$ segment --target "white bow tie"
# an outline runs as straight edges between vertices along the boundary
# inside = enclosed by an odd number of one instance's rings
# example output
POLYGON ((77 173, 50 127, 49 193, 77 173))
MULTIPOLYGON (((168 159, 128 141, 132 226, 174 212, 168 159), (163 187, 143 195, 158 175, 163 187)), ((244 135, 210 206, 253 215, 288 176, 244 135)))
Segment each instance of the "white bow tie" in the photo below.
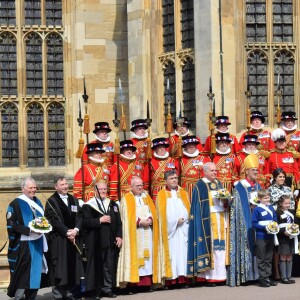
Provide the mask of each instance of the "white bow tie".
POLYGON ((66 195, 62 196, 59 197, 62 199, 68 199, 68 196, 66 195))

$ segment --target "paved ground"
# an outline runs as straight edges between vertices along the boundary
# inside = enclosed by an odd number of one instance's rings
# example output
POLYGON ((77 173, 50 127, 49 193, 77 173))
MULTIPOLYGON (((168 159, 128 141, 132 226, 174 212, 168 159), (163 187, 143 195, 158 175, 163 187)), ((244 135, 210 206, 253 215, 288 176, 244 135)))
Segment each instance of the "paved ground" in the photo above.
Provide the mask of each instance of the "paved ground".
MULTIPOLYGON (((296 278, 296 284, 288 285, 283 285, 279 283, 277 287, 261 288, 255 285, 231 288, 225 286, 219 287, 197 287, 186 289, 182 289, 163 291, 158 291, 151 293, 145 293, 126 296, 118 296, 118 300, 132 300, 136 299, 149 300, 153 300, 158 299, 165 300, 169 299, 174 300, 188 300, 192 299, 219 300, 257 300, 261 299, 266 300, 295 300, 300 298, 300 278, 296 278)), ((51 297, 50 288, 39 290, 39 292, 37 300, 48 300, 52 299, 51 297)), ((9 299, 2 290, 0 293, 0 300, 9 299)), ((102 299, 108 299, 107 297, 102 299)))

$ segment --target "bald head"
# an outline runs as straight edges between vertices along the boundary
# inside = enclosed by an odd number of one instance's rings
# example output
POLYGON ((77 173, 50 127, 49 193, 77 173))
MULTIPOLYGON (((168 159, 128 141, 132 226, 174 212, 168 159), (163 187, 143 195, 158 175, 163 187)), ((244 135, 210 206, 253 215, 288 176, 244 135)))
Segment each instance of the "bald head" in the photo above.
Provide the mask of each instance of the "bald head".
POLYGON ((216 166, 215 164, 211 162, 207 162, 207 163, 203 165, 203 169, 205 177, 206 178, 211 181, 212 181, 217 178, 216 177, 217 173, 216 166))

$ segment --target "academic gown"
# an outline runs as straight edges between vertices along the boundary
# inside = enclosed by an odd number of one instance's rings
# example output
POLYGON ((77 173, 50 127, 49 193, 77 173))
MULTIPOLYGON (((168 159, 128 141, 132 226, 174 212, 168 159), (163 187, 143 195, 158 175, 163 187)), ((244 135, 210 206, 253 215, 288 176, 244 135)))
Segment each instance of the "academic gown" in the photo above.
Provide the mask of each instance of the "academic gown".
MULTIPOLYGON (((17 198, 9 204, 6 217, 7 219, 7 227, 9 240, 8 255, 8 259, 10 270, 10 282, 7 293, 8 297, 14 297, 17 289, 39 289, 42 285, 43 255, 43 238, 41 237, 35 240, 29 241, 21 240, 21 235, 28 236, 30 235, 30 230, 27 224, 35 218, 35 217, 28 203, 18 198, 17 198)), ((34 198, 35 203, 43 209, 41 202, 35 197, 34 198)), ((36 210, 36 217, 40 217, 42 216, 38 210, 36 210)))
MULTIPOLYGON (((76 198, 69 194, 68 195, 68 205, 67 207, 56 191, 47 201, 45 209, 45 216, 49 221, 53 228, 53 230, 48 235, 48 243, 49 249, 48 253, 49 279, 51 285, 79 285, 81 276, 83 275, 83 268, 81 259, 78 252, 72 242, 69 241, 66 236, 68 230, 77 227, 81 233, 81 229, 83 220, 78 201, 76 198)), ((76 242, 81 249, 79 236, 76 236, 76 242)))
MULTIPOLYGON (((102 252, 102 248, 105 246, 104 243, 108 246, 112 243, 112 234, 106 235, 108 234, 107 230, 108 224, 100 224, 100 219, 104 214, 103 212, 96 202, 94 197, 87 202, 83 205, 82 210, 84 220, 83 222, 84 230, 83 228, 84 240, 86 245, 87 255, 86 280, 86 291, 96 290, 100 289, 103 285, 103 275, 102 252)), ((109 214, 111 218, 112 229, 115 237, 122 237, 122 225, 119 214, 116 210, 118 210, 118 205, 111 200, 109 207, 109 214)))

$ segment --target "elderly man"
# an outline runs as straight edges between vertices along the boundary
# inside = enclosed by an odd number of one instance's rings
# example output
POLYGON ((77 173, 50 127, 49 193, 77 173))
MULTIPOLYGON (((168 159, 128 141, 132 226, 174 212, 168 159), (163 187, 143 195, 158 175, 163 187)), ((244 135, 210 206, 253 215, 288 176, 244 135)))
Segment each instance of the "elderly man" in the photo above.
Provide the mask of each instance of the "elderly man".
POLYGON ((95 186, 95 197, 91 199, 82 206, 82 211, 84 219, 84 238, 86 246, 87 254, 86 281, 86 291, 95 291, 98 299, 104 296, 111 298, 117 297, 113 290, 115 286, 116 266, 116 262, 118 251, 122 244, 122 224, 118 204, 107 197, 107 185, 105 181, 101 180, 95 186))
MULTIPOLYGON (((101 143, 103 146, 103 150, 105 151, 102 155, 102 156, 104 160, 104 165, 106 165, 108 169, 109 168, 111 167, 114 162, 114 145, 109 134, 111 131, 111 129, 108 122, 98 122, 94 124, 94 128, 93 132, 95 135, 95 140, 90 143, 101 143)), ((87 151, 89 146, 85 145, 83 152, 83 161, 84 165, 89 163, 89 159, 87 151)))
POLYGON ((27 177, 21 184, 22 194, 9 204, 6 215, 7 221, 7 227, 9 239, 8 258, 10 269, 10 282, 7 293, 9 297, 15 297, 16 300, 22 299, 25 293, 25 299, 35 299, 38 290, 41 286, 42 273, 46 273, 48 269, 43 252, 47 252, 47 243, 44 235, 36 232, 29 227, 29 223, 36 218, 44 215, 43 207, 40 201, 35 195, 37 187, 34 178, 27 177))
POLYGON ((131 181, 131 192, 126 193, 122 199, 120 206, 121 218, 122 218, 123 230, 125 238, 120 252, 119 259, 117 277, 117 285, 123 288, 127 286, 147 287, 150 292, 152 284, 160 283, 159 271, 160 269, 159 247, 158 222, 156 210, 153 202, 149 195, 143 188, 143 183, 142 179, 138 177, 134 177, 131 181))
POLYGON ((166 138, 156 138, 152 140, 152 145, 153 155, 149 165, 150 171, 151 189, 150 193, 155 203, 158 192, 163 188, 165 184, 164 177, 164 172, 171 170, 178 170, 178 161, 170 157, 168 150, 169 144, 166 138))
POLYGON ((101 179, 108 181, 110 172, 105 164, 105 161, 102 155, 105 151, 103 148, 103 144, 98 142, 99 143, 91 143, 87 145, 87 149, 86 153, 88 154, 89 163, 84 165, 78 170, 74 177, 74 186, 73 193, 76 198, 84 201, 85 202, 94 197, 95 193, 94 187, 96 182, 97 182, 101 179))
POLYGON ((182 138, 183 155, 180 161, 181 179, 181 186, 188 191, 190 200, 191 200, 193 188, 199 179, 203 177, 203 165, 206 163, 211 161, 209 157, 201 154, 197 148, 199 142, 196 136, 187 136, 182 138))
POLYGON ((148 127, 147 123, 145 119, 137 119, 131 122, 132 126, 130 130, 132 132, 132 136, 131 140, 136 148, 136 159, 141 163, 146 164, 148 161, 147 153, 149 144, 151 143, 150 138, 148 142, 148 133, 147 131, 148 127))
POLYGON ((48 261, 49 265, 49 279, 52 286, 53 299, 64 299, 73 295, 70 293, 74 286, 80 284, 80 278, 83 274, 82 265, 76 249, 74 245, 76 242, 76 237, 81 229, 82 225, 82 217, 78 200, 70 194, 68 192, 69 187, 65 177, 58 177, 55 181, 55 186, 56 192, 50 197, 46 203, 45 211, 45 215, 54 229, 48 234, 49 247, 49 253, 50 253, 48 261))
POLYGON ((130 183, 132 178, 136 176, 142 178, 146 187, 148 183, 148 170, 146 171, 143 163, 137 160, 136 152, 137 148, 133 144, 132 140, 125 140, 120 142, 120 149, 121 153, 120 156, 119 163, 115 162, 111 169, 110 181, 109 185, 110 189, 110 199, 114 201, 119 201, 119 191, 121 197, 126 193, 130 191, 130 183))
POLYGON ((251 204, 255 205, 257 201, 257 192, 261 187, 256 180, 258 174, 259 160, 257 156, 252 153, 247 156, 244 161, 246 176, 246 178, 239 181, 235 187, 233 195, 234 197, 230 209, 230 263, 228 275, 228 285, 233 286, 238 286, 249 281, 254 280, 258 278, 254 257, 254 235, 251 222, 251 204))
MULTIPOLYGON (((244 147, 240 152, 236 155, 237 159, 236 169, 239 179, 244 179, 246 176, 246 171, 244 161, 247 156, 252 153, 256 155, 258 158, 259 164, 258 169, 257 180, 262 187, 264 187, 266 183, 267 184, 268 184, 265 179, 265 170, 266 160, 260 150, 258 150, 258 147, 260 143, 257 136, 255 135, 245 135, 243 143, 244 147)), ((265 150, 264 153, 266 153, 265 150)))
POLYGON ((241 137, 239 142, 240 144, 240 148, 243 148, 243 144, 245 136, 246 135, 257 135, 258 139, 260 143, 260 150, 269 151, 274 148, 274 144, 271 138, 271 134, 268 130, 264 129, 264 126, 265 118, 262 113, 263 112, 257 111, 252 111, 250 117, 250 123, 251 129, 248 131, 243 133, 241 137))
POLYGON ((297 127, 296 120, 297 120, 295 112, 283 112, 281 116, 281 120, 282 124, 281 123, 281 128, 285 131, 286 135, 287 148, 291 151, 295 151, 299 152, 300 150, 300 143, 299 145, 300 137, 300 131, 297 127))
POLYGON ((190 203, 187 192, 178 185, 178 176, 175 170, 171 170, 164 173, 166 184, 166 186, 157 194, 157 209, 159 224, 160 245, 162 270, 162 276, 166 286, 178 284, 185 285, 188 283, 186 267, 187 261, 187 247, 189 222, 188 218, 190 210, 190 203))
POLYGON ((204 173, 204 177, 198 181, 193 191, 190 218, 190 224, 188 236, 188 275, 196 277, 198 281, 207 281, 210 286, 214 286, 216 282, 220 282, 224 283, 226 279, 226 266, 228 263, 228 245, 227 241, 228 237, 227 214, 227 208, 229 199, 224 199, 220 197, 219 192, 223 187, 220 181, 216 179, 217 173, 216 166, 213 162, 208 162, 203 167, 204 173))

